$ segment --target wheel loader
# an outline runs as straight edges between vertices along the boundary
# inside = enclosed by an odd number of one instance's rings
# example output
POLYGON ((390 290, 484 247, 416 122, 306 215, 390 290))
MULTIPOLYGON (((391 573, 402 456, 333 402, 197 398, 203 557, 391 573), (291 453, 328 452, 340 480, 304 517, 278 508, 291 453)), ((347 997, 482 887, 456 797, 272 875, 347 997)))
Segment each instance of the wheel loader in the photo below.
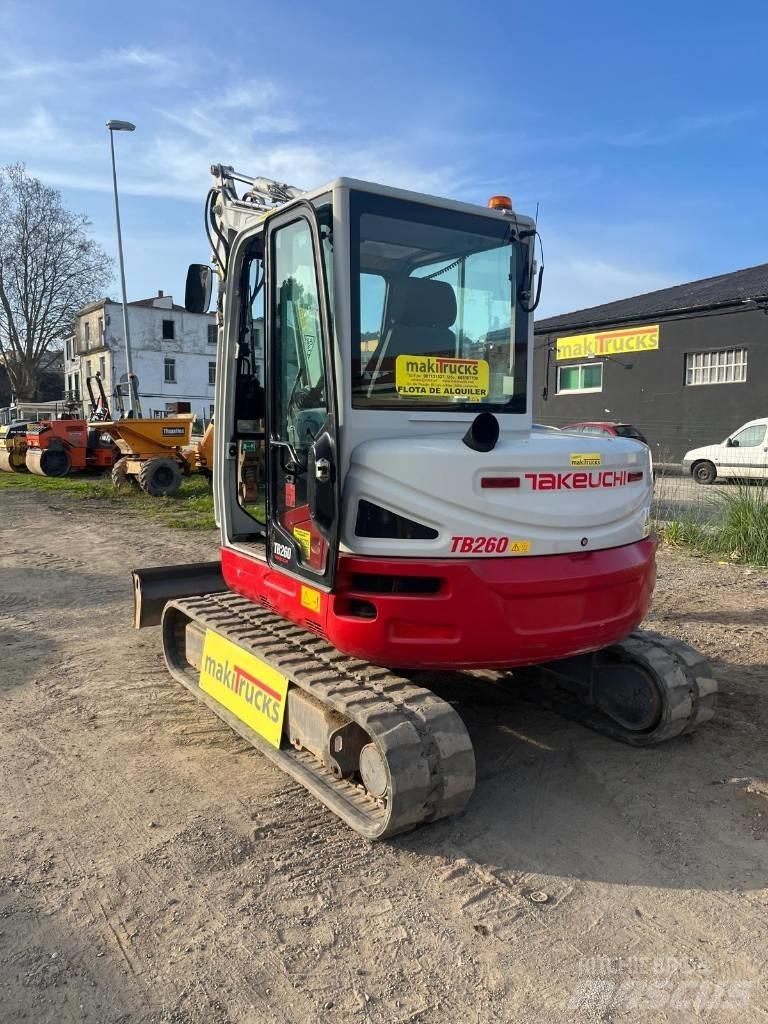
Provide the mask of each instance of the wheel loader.
MULTIPOLYGON (((420 682, 421 673, 498 669, 504 681, 596 731, 641 748, 689 733, 714 715, 717 685, 703 656, 682 642, 639 630, 654 589, 656 539, 650 529, 652 469, 648 447, 632 440, 532 430, 533 313, 540 295, 543 269, 535 261, 536 224, 500 195, 481 206, 342 177, 310 192, 216 165, 204 213, 218 281, 218 347, 214 481, 216 517, 221 536, 221 562, 134 570, 136 626, 161 625, 165 659, 172 676, 356 831, 374 840, 462 811, 476 786, 472 743, 458 711, 420 682), (245 445, 259 453, 261 501, 245 502, 239 477, 245 445), (262 318, 267 332, 263 375, 254 326, 262 318)), ((187 278, 187 309, 207 311, 214 277, 209 265, 192 265, 187 278)))

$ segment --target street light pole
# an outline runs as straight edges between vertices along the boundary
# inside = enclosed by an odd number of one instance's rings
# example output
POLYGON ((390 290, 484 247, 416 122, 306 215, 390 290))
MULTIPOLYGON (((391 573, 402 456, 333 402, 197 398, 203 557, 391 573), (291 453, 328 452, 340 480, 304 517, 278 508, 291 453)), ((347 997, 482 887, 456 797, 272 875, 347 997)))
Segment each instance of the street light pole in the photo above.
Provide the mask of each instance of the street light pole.
POLYGON ((110 142, 115 209, 118 249, 118 258, 121 282, 122 304, 122 311, 125 345, 126 367, 128 382, 128 397, 130 413, 135 416, 141 414, 138 393, 134 396, 133 373, 130 342, 128 313, 120 217, 116 171, 114 143, 114 131, 135 131, 135 125, 126 121, 111 120, 106 123, 110 136, 110 142))

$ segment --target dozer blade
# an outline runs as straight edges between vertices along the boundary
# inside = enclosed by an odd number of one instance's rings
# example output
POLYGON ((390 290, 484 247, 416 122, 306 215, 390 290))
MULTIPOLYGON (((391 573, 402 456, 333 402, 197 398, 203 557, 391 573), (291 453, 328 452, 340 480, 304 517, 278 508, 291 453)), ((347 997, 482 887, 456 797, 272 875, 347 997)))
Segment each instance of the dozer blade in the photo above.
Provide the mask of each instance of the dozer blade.
POLYGON ((355 831, 370 839, 386 838, 463 810, 475 786, 475 762, 471 741, 462 720, 448 703, 408 679, 343 654, 316 636, 234 594, 225 593, 173 601, 166 606, 163 617, 163 641, 166 660, 172 675, 243 737, 300 783, 355 831), (286 702, 278 748, 247 722, 248 706, 258 707, 262 691, 272 692, 272 699, 286 702), (206 664, 220 664, 221 685, 214 692, 200 684, 204 652, 206 664), (212 637, 225 648, 226 662, 217 663, 206 644, 212 637), (257 658, 259 677, 238 666, 238 658, 257 658), (221 692, 222 701, 211 693, 221 692), (274 687, 285 687, 282 695, 274 687))
POLYGON ((160 624, 165 606, 170 600, 226 591, 227 587, 221 572, 221 562, 217 561, 145 568, 133 570, 134 592, 134 626, 138 629, 160 624))

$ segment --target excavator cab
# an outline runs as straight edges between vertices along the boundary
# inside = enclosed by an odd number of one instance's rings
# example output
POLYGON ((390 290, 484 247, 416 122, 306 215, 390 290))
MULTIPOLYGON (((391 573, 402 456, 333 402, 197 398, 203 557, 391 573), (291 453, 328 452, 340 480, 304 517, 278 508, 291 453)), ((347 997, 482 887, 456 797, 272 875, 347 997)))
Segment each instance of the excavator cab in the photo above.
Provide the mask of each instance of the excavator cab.
MULTIPOLYGON (((216 507, 225 547, 326 592, 333 590, 341 546, 354 550, 355 538, 385 554, 406 555, 409 541, 421 541, 419 555, 438 533, 432 524, 414 520, 404 495, 347 502, 345 492, 355 451, 374 439, 464 435, 481 413, 503 424, 505 432, 528 433, 531 423, 528 352, 533 339, 530 300, 535 225, 505 203, 486 209, 344 179, 307 195, 285 186, 251 191, 237 199, 234 171, 218 167, 217 197, 208 207, 219 277, 219 357, 216 404, 217 416, 216 507), (245 448, 258 452, 261 492, 246 503, 239 473, 245 448)), ((187 305, 193 309, 205 308, 210 282, 207 268, 195 264, 188 274, 187 305)), ((363 600, 354 607, 371 612, 363 600)))

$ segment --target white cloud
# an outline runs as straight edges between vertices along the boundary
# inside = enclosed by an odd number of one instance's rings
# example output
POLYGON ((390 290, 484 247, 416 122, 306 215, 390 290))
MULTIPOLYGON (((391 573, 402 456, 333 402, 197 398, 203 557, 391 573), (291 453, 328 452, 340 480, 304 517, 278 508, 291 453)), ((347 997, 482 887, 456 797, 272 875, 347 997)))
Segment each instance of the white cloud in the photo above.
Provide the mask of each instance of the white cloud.
POLYGON ((49 80, 80 76, 103 72, 113 72, 118 69, 140 68, 146 71, 151 70, 167 72, 180 68, 178 60, 167 52, 152 50, 140 47, 134 47, 108 51, 104 51, 91 58, 82 60, 60 61, 45 61, 20 59, 12 53, 1 53, 3 67, 0 68, 0 80, 6 81, 44 79, 49 80))
MULTIPOLYGON (((481 200, 493 191, 512 191, 517 206, 531 211, 537 199, 576 193, 593 184, 597 171, 589 166, 536 166, 529 160, 500 165, 509 185, 472 165, 473 139, 452 137, 449 145, 436 128, 427 137, 403 123, 390 138, 375 120, 356 130, 327 115, 317 98, 295 94, 280 81, 217 70, 215 89, 209 88, 207 63, 155 48, 128 47, 79 62, 7 62, 0 73, 6 84, 0 138, 5 163, 23 159, 30 171, 54 186, 91 192, 112 191, 105 123, 107 116, 131 117, 139 130, 116 140, 121 194, 202 203, 210 182, 209 164, 223 160, 243 173, 270 177, 306 188, 314 188, 340 175, 387 183, 411 190, 481 200)), ((606 237, 588 227, 557 237, 544 226, 547 264, 540 316, 586 307, 671 284, 671 274, 658 270, 658 247, 643 245, 630 227, 606 237)), ((158 252, 169 252, 163 244, 162 206, 158 205, 158 252)), ((704 130, 697 122, 689 130, 704 130)))

